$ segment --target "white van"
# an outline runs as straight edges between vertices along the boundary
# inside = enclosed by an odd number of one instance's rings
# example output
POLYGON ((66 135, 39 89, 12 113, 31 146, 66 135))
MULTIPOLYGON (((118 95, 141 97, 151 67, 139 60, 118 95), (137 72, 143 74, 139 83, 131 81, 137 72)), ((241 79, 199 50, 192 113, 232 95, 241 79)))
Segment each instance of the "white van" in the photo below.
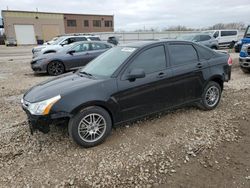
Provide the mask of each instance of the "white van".
POLYGON ((205 31, 206 33, 210 33, 213 37, 217 39, 220 47, 228 47, 233 48, 235 43, 239 40, 239 34, 238 30, 208 30, 210 31, 205 31))

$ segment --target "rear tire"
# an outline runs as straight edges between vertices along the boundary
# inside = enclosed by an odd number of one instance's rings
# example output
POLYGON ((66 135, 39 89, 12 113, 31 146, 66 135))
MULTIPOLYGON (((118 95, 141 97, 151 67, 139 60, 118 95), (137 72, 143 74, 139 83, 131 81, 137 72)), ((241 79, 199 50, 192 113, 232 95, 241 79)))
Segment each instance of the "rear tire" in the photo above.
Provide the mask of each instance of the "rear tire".
POLYGON ((68 127, 69 134, 70 136, 73 140, 75 142, 79 145, 86 148, 95 146, 101 144, 107 137, 111 132, 112 127, 112 123, 111 118, 108 112, 102 108, 101 107, 93 106, 94 107, 89 107, 82 110, 75 115, 70 121, 68 127))
POLYGON ((65 72, 65 68, 62 62, 58 61, 53 61, 49 63, 47 67, 47 71, 49 75, 54 76, 56 76, 64 73, 65 72))
POLYGON ((250 68, 245 68, 241 67, 241 70, 245 73, 250 73, 250 68))
POLYGON ((217 82, 211 81, 205 86, 202 96, 202 98, 199 104, 198 103, 198 107, 202 109, 203 110, 212 110, 216 108, 220 101, 221 95, 222 90, 220 86, 217 82))

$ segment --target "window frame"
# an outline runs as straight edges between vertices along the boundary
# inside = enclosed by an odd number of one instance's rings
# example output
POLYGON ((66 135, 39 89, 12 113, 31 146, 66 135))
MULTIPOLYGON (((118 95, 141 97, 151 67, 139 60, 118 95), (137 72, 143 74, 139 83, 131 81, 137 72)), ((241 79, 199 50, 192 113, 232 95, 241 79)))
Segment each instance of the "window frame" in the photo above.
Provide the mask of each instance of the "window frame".
POLYGON ((93 22, 93 27, 97 27, 98 28, 102 27, 102 23, 101 22, 103 21, 99 20, 93 20, 92 24, 93 22), (100 23, 100 25, 98 26, 95 25, 95 21, 96 23, 100 23))
MULTIPOLYGON (((167 55, 166 46, 166 44, 164 43, 160 43, 162 44, 151 45, 147 47, 144 47, 140 49, 129 59, 121 69, 120 74, 119 72, 120 78, 120 80, 126 80, 126 77, 129 66, 134 62, 134 60, 144 52, 147 50, 151 49, 152 48, 162 46, 164 50, 165 60, 166 61, 165 64, 165 70, 167 70, 169 66, 169 59, 167 55)), ((164 70, 159 70, 154 72, 148 73, 145 72, 146 77, 151 74, 155 74, 157 72, 162 71, 164 70)))
POLYGON ((89 20, 83 20, 83 27, 89 27, 89 20), (87 22, 87 26, 86 24, 87 22))
POLYGON ((77 21, 74 19, 68 19, 67 22, 67 27, 77 27, 77 21), (69 23, 69 22, 74 23, 75 23, 75 25, 73 24, 74 25, 70 24, 69 23))
POLYGON ((113 25, 113 21, 111 20, 105 20, 104 23, 104 27, 109 27, 110 28, 111 27, 112 29, 113 25))
POLYGON ((175 42, 171 42, 167 44, 167 48, 169 56, 169 63, 171 68, 184 66, 189 64, 187 63, 182 63, 177 65, 173 64, 173 63, 170 51, 170 46, 173 45, 188 45, 192 46, 196 54, 197 60, 197 62, 196 63, 200 61, 200 60, 197 50, 193 44, 191 43, 175 42))

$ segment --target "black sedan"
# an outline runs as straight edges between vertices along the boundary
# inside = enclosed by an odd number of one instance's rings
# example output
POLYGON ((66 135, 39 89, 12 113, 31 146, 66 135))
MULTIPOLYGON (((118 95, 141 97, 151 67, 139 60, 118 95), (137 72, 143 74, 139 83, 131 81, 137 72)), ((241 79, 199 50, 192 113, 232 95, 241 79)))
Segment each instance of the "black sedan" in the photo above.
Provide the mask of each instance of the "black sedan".
POLYGON ((208 48, 195 43, 184 41, 170 41, 152 42, 142 42, 115 47, 109 50, 98 57, 81 69, 74 73, 70 73, 40 84, 34 87, 24 94, 22 101, 22 106, 28 116, 31 130, 37 129, 43 132, 49 132, 49 125, 64 122, 68 125, 69 134, 76 143, 84 147, 89 147, 97 145, 104 141, 110 133, 113 126, 151 114, 165 110, 192 103, 205 110, 212 110, 218 105, 220 100, 224 81, 230 81, 232 60, 228 54, 216 52, 208 48))
POLYGON ((35 58, 31 61, 31 66, 32 70, 38 73, 47 73, 54 76, 62 74, 67 71, 77 69, 84 66, 92 60, 107 50, 111 48, 112 48, 112 44, 109 44, 104 42, 100 42, 94 41, 96 42, 81 41, 83 42, 77 42, 67 46, 58 51, 59 52, 53 53, 43 54, 35 58))

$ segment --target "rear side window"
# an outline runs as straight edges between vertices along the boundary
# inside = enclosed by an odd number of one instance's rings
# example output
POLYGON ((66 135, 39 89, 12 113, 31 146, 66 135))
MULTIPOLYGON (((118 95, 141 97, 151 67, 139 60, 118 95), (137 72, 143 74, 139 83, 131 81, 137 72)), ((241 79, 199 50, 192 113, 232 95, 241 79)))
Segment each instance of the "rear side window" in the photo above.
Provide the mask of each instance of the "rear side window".
POLYGON ((84 37, 76 37, 75 40, 78 41, 86 41, 88 40, 84 37))
POLYGON ((164 46, 158 46, 146 50, 137 56, 134 60, 130 65, 128 69, 128 71, 135 68, 143 69, 145 72, 147 74, 155 72, 166 69, 166 63, 165 50, 164 46))
POLYGON ((212 58, 214 54, 213 55, 213 51, 212 53, 209 49, 207 49, 202 46, 195 45, 195 47, 198 53, 199 57, 199 58, 201 61, 204 60, 208 60, 212 58))
POLYGON ((213 36, 215 38, 217 38, 219 35, 219 31, 216 31, 213 36))
POLYGON ((171 62, 172 66, 176 66, 180 65, 187 64, 194 62, 197 62, 198 60, 197 54, 193 46, 189 44, 170 44, 169 46, 169 50, 171 62))
POLYGON ((201 35, 200 37, 200 41, 206 41, 211 39, 212 38, 208 35, 201 35))
POLYGON ((87 37, 92 41, 101 41, 99 37, 87 37))
POLYGON ((108 48, 108 45, 100 43, 92 43, 92 50, 100 50, 108 48))
POLYGON ((237 31, 221 31, 221 36, 232 36, 237 35, 237 31))

